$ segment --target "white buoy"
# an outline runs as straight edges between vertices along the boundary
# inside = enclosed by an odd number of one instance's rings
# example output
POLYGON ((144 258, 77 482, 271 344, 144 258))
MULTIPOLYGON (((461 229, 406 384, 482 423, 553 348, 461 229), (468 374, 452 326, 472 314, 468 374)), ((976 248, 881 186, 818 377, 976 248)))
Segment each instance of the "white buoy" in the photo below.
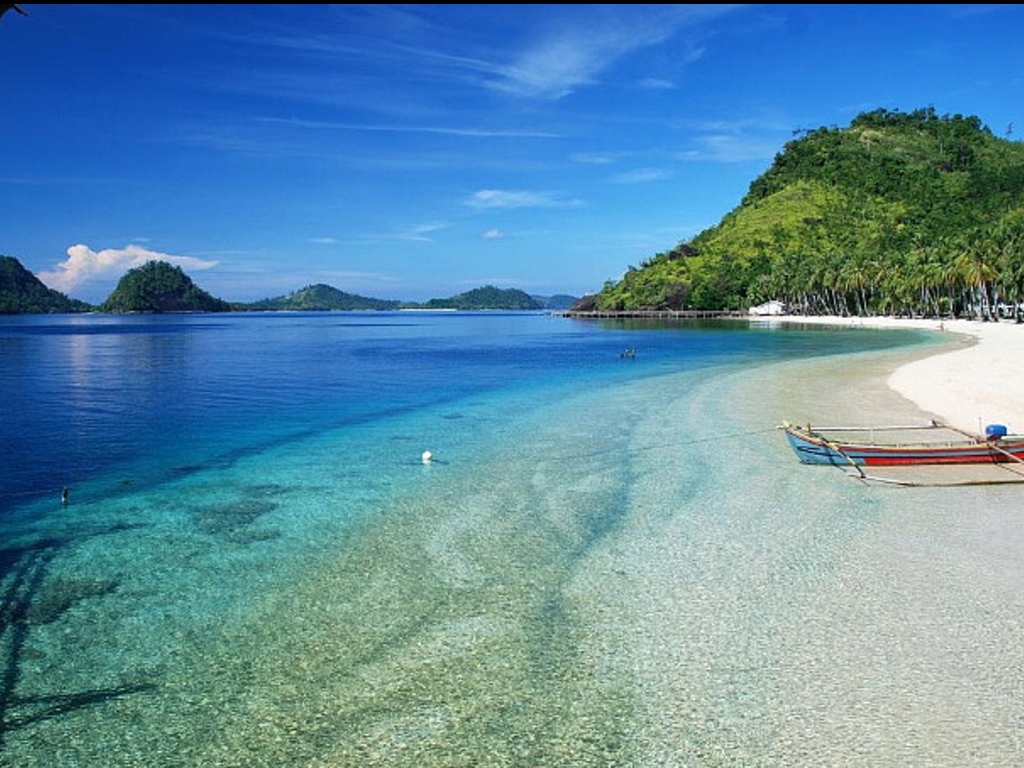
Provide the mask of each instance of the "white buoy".
POLYGON ((427 450, 422 453, 421 457, 422 463, 427 464, 431 463, 433 456, 431 451, 427 450))

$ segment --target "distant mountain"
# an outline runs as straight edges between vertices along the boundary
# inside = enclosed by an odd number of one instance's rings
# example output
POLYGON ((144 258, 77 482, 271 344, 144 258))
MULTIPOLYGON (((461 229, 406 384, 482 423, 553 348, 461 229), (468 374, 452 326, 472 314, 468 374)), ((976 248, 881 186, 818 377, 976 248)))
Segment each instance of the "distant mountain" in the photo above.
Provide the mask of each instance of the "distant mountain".
POLYGON ((290 294, 249 303, 226 302, 197 287, 181 268, 162 261, 151 261, 124 274, 114 290, 102 304, 95 306, 68 297, 47 287, 15 258, 0 255, 0 314, 36 314, 97 311, 114 313, 211 312, 240 311, 391 311, 403 309, 502 310, 558 310, 571 308, 578 299, 571 295, 532 296, 518 289, 500 289, 488 285, 445 299, 436 298, 423 303, 371 298, 345 292, 324 284, 310 285, 290 294))
POLYGON ((364 310, 395 310, 404 305, 400 302, 370 298, 344 292, 324 284, 316 284, 305 287, 300 290, 284 296, 266 299, 252 303, 234 306, 238 309, 262 311, 339 311, 364 310))
POLYGON ((128 271, 120 280, 115 289, 100 307, 102 312, 121 313, 133 312, 146 313, 183 312, 221 312, 232 311, 233 307, 227 302, 216 298, 196 286, 180 267, 155 259, 128 271))
POLYGON ((241 311, 349 311, 373 310, 390 311, 401 309, 455 309, 474 310, 495 309, 506 310, 567 309, 577 301, 577 297, 566 295, 556 295, 549 297, 531 296, 519 290, 500 290, 491 286, 480 288, 445 299, 436 298, 423 303, 378 299, 347 293, 325 284, 314 284, 287 295, 244 304, 233 304, 235 309, 241 311))
POLYGON ((49 288, 30 272, 15 258, 7 256, 0 256, 0 314, 43 314, 88 312, 94 308, 84 302, 72 299, 61 293, 49 288))
POLYGON ((556 294, 548 297, 534 295, 530 297, 544 309, 558 310, 571 308, 581 297, 563 294, 556 294))
POLYGON ((493 286, 485 286, 445 299, 432 299, 421 306, 430 309, 477 310, 535 310, 542 309, 543 305, 528 294, 518 289, 499 289, 493 286))

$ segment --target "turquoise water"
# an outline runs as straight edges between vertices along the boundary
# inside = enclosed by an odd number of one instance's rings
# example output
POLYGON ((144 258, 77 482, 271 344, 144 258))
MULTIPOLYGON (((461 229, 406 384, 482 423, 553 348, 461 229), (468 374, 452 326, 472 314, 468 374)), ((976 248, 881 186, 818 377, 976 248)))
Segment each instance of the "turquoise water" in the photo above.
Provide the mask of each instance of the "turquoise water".
POLYGON ((361 313, 357 314, 7 318, 0 323, 4 392, 3 559, 3 728, 0 764, 12 766, 571 766, 1018 765, 1024 693, 1019 515, 1013 489, 867 489, 848 478, 799 466, 774 426, 837 398, 856 409, 856 396, 839 397, 842 361, 860 367, 928 348, 928 334, 716 323, 663 325, 588 322, 528 313, 361 313))

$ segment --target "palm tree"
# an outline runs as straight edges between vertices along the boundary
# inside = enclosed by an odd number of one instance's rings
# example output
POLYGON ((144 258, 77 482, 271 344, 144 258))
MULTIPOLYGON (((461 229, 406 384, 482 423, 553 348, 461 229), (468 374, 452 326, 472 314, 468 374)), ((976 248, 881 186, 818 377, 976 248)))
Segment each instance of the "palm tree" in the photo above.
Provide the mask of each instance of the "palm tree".
POLYGON ((986 260, 983 245, 977 237, 965 244, 955 259, 956 268, 961 275, 969 291, 972 317, 976 308, 980 320, 992 320, 992 304, 990 294, 990 284, 997 274, 995 268, 986 260))

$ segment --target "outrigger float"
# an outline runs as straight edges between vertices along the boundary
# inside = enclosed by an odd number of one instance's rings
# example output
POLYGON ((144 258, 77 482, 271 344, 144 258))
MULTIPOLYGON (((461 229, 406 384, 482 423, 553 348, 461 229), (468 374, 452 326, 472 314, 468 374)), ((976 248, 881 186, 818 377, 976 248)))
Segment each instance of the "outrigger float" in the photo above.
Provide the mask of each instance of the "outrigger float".
MULTIPOLYGON (((1024 435, 1010 435, 1005 426, 998 424, 988 425, 981 436, 933 420, 924 425, 864 427, 823 427, 799 426, 784 422, 781 426, 793 451, 802 463, 856 468, 862 478, 894 482, 890 479, 866 476, 863 467, 902 467, 934 465, 1016 465, 1024 483, 1024 435)), ((979 481, 944 484, 975 484, 979 481)))

